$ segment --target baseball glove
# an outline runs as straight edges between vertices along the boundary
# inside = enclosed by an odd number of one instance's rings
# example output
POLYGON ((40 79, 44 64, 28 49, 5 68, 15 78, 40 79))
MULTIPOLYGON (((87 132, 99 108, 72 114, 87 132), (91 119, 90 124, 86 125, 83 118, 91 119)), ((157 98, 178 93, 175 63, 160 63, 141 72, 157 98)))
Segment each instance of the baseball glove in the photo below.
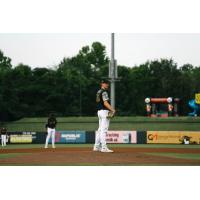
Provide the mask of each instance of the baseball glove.
POLYGON ((113 118, 115 115, 115 113, 111 111, 109 111, 108 114, 107 118, 113 118))

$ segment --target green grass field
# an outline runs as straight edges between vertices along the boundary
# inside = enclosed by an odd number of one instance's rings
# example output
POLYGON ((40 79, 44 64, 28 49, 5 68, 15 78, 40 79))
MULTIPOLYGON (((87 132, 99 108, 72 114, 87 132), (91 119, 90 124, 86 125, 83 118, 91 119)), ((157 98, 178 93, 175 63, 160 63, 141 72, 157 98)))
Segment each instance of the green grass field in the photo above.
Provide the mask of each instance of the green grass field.
POLYGON ((160 156, 176 158, 185 159, 193 159, 200 160, 200 154, 195 154, 187 153, 183 154, 175 153, 145 153, 148 155, 160 156))
MULTIPOLYGON (((184 131, 182 130, 189 131, 200 131, 200 117, 179 117, 159 118, 137 117, 116 117, 111 120, 110 126, 110 130, 158 130, 165 130, 184 131)), ((57 130, 80 130, 93 131, 97 129, 98 125, 98 117, 64 117, 62 118, 57 118, 58 122, 57 130)), ((45 125, 47 118, 24 118, 17 121, 2 123, 1 126, 6 126, 9 131, 45 131, 45 125)))

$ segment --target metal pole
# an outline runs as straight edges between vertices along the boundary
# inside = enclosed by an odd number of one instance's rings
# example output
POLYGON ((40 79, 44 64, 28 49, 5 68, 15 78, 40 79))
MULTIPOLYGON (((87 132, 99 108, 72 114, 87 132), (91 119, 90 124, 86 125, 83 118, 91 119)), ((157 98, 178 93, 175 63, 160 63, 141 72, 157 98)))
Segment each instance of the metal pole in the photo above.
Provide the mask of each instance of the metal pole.
POLYGON ((82 86, 81 77, 82 73, 81 75, 81 70, 80 68, 79 75, 79 102, 80 114, 78 115, 82 116, 82 86))
POLYGON ((111 77, 110 77, 111 79, 111 105, 115 110, 115 65, 114 50, 114 33, 112 33, 111 36, 111 61, 110 65, 111 75, 110 73, 111 77))

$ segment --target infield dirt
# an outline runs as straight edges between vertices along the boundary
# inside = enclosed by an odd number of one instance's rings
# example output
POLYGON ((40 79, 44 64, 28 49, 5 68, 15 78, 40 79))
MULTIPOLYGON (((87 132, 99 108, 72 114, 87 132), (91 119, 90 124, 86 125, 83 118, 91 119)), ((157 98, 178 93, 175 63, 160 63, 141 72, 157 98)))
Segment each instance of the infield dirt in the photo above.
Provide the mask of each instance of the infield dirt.
POLYGON ((100 166, 105 165, 112 166, 143 165, 155 165, 153 166, 162 165, 168 165, 177 166, 184 165, 188 166, 195 165, 200 165, 200 159, 190 159, 162 156, 162 153, 187 154, 193 154, 200 155, 200 149, 168 148, 130 148, 126 147, 122 148, 113 148, 114 153, 109 153, 93 152, 91 148, 81 147, 68 147, 66 148, 61 148, 51 149, 53 148, 46 149, 38 148, 16 149, 1 149, 0 155, 11 155, 6 157, 0 158, 0 165, 4 165, 13 166, 17 165, 28 166, 33 166, 37 165, 42 166, 44 165, 55 166, 65 165, 70 166, 91 166, 95 165, 100 166), (161 153, 161 155, 151 155, 151 153, 161 153))

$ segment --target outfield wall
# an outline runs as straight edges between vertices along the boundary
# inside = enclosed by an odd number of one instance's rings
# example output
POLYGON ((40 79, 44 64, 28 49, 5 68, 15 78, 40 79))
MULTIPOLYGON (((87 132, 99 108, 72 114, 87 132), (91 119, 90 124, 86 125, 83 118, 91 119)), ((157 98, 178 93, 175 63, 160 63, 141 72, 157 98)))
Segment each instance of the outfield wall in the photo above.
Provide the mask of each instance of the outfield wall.
MULTIPOLYGON (((107 132, 106 140, 108 144, 183 144, 183 138, 186 136, 190 138, 190 144, 200 144, 200 132, 198 131, 141 131, 133 131, 135 130, 127 131, 119 131, 111 130, 107 132)), ((97 133, 97 131, 81 131, 74 130, 70 131, 57 131, 55 139, 57 144, 94 144, 95 140, 95 136, 97 133)), ((45 143, 47 132, 8 132, 8 143, 13 144, 43 144, 45 143)))

